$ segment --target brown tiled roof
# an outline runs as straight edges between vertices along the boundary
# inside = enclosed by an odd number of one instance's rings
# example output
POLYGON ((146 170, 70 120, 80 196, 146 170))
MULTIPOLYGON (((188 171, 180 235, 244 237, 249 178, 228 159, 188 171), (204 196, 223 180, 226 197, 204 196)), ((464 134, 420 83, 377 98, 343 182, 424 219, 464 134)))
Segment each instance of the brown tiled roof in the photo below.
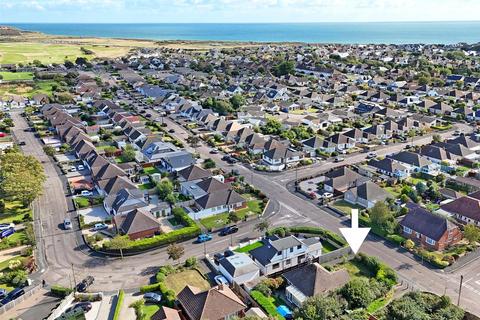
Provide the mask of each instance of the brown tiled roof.
POLYGON ((182 177, 187 181, 202 179, 210 177, 212 175, 210 171, 206 170, 195 165, 192 165, 188 167, 179 171, 178 175, 182 177))
POLYGON ((119 215, 114 216, 115 224, 120 231, 125 234, 132 234, 140 232, 147 230, 150 230, 155 228, 160 229, 160 223, 154 218, 152 214, 147 211, 143 209, 135 209, 125 214, 119 215))
POLYGON ((451 213, 461 215, 480 222, 480 200, 467 196, 465 196, 452 201, 441 206, 441 209, 451 213))
POLYGON ((151 320, 181 320, 179 313, 176 309, 169 308, 164 306, 162 306, 157 312, 152 315, 151 320))
POLYGON ((207 291, 200 292, 198 288, 191 286, 187 286, 178 294, 177 298, 190 319, 195 320, 205 320, 222 319, 227 316, 235 314, 244 310, 246 306, 235 294, 228 286, 220 286, 212 288, 207 291))

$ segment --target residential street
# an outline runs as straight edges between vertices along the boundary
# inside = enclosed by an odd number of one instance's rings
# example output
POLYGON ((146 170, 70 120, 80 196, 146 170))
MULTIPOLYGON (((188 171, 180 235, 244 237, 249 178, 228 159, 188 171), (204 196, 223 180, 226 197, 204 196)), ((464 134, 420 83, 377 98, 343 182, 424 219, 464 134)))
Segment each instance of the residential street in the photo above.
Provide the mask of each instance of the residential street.
MULTIPOLYGON (((106 258, 88 250, 80 239, 78 225, 74 225, 74 231, 64 231, 59 227, 66 216, 74 217, 74 212, 69 212, 65 192, 65 183, 59 175, 54 163, 43 153, 41 142, 30 132, 23 132, 28 125, 18 112, 12 114, 15 125, 14 134, 19 141, 25 141, 24 152, 35 156, 42 161, 48 178, 45 184, 45 193, 34 203, 35 221, 39 227, 37 231, 40 254, 45 256, 46 264, 44 268, 40 262, 42 277, 50 284, 57 283, 68 286, 88 275, 93 275, 96 281, 90 290, 113 291, 122 288, 136 288, 146 283, 155 272, 157 267, 168 262, 165 248, 156 250, 132 257, 118 258, 106 258)), ((294 178, 316 174, 336 166, 359 162, 365 158, 365 154, 359 154, 349 157, 342 163, 325 163, 321 162, 309 167, 276 175, 262 174, 250 170, 241 165, 229 165, 220 160, 222 154, 209 155, 209 148, 203 145, 195 149, 205 158, 213 158, 219 167, 226 169, 238 169, 247 180, 260 189, 272 200, 270 221, 272 225, 311 225, 320 226, 336 232, 344 221, 326 212, 286 190, 286 184, 294 178)), ((477 302, 480 298, 480 274, 475 262, 451 274, 445 274, 431 269, 396 247, 391 247, 383 241, 371 235, 360 250, 364 253, 378 257, 396 270, 402 279, 407 279, 417 289, 431 291, 441 295, 445 293, 451 297, 453 302, 457 300, 460 277, 463 273, 466 281, 462 292, 461 307, 480 315, 480 306, 477 302)), ((205 245, 206 252, 212 253, 225 249, 230 243, 230 237, 223 238, 214 234, 214 239, 205 245)), ((184 259, 190 256, 202 257, 204 253, 204 246, 189 241, 184 243, 185 249, 184 259)), ((252 234, 252 230, 257 220, 253 220, 240 226, 240 230, 233 238, 234 242, 240 241, 252 234)), ((183 141, 188 137, 188 132, 168 118, 164 118, 166 123, 175 130, 175 135, 183 141)), ((376 153, 381 155, 400 150, 404 145, 386 146, 376 153)), ((431 137, 424 137, 415 141, 415 144, 427 143, 431 137)), ((450 135, 451 131, 443 135, 450 135)))

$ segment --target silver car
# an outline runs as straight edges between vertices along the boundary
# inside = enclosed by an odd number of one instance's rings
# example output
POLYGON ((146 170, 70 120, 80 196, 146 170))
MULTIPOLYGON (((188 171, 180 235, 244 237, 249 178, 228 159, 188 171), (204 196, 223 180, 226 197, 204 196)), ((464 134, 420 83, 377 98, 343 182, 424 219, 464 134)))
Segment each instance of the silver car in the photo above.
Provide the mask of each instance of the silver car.
POLYGON ((65 231, 66 230, 68 230, 73 228, 72 225, 71 220, 69 218, 65 218, 63 223, 65 231))

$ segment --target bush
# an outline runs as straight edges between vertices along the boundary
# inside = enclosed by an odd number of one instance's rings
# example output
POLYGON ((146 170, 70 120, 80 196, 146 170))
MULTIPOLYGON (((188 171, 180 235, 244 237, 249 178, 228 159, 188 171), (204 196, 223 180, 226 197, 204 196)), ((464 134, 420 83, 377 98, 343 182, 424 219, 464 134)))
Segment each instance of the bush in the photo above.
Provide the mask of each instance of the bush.
POLYGON ((272 292, 270 288, 267 284, 262 282, 262 283, 257 284, 254 288, 254 290, 258 291, 264 295, 264 296, 269 297, 271 296, 272 292))
POLYGON ((51 293, 56 296, 64 298, 72 292, 72 289, 64 287, 57 285, 53 285, 51 288, 51 293))
POLYGON ((399 235, 395 234, 391 234, 386 236, 386 239, 397 244, 398 245, 403 245, 406 241, 407 239, 399 235))
POLYGON ((143 293, 151 292, 155 291, 159 291, 159 288, 162 283, 154 283, 156 284, 147 285, 140 287, 140 292, 143 293))
POLYGON ((381 262, 375 257, 368 256, 362 253, 357 254, 354 259, 354 260, 359 263, 363 264, 375 277, 375 279, 385 284, 391 289, 397 282, 397 276, 393 269, 386 265, 381 262))
POLYGON ((325 229, 319 227, 301 226, 292 227, 291 228, 285 227, 278 227, 270 230, 266 233, 269 235, 275 234, 281 237, 287 236, 293 233, 301 233, 305 234, 316 235, 324 239, 329 240, 342 247, 346 246, 346 242, 342 237, 335 233, 325 229))
POLYGON ((185 264, 184 264, 186 268, 191 268, 197 266, 197 262, 198 264, 196 257, 190 257, 186 259, 185 264))
POLYGON ((116 304, 114 313, 113 320, 118 320, 120 316, 120 311, 123 303, 124 297, 124 291, 122 288, 119 292, 118 298, 117 300, 117 304, 116 304))

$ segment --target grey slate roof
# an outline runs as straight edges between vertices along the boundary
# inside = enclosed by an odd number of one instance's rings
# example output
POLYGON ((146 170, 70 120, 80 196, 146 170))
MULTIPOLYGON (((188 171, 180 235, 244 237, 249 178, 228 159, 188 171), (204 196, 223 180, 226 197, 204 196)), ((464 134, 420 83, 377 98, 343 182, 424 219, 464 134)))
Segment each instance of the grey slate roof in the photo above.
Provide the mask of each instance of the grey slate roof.
POLYGON ((202 209, 207 209, 219 206, 228 205, 232 205, 245 202, 246 200, 239 194, 235 191, 226 189, 227 190, 221 190, 207 194, 196 200, 196 202, 202 209))

